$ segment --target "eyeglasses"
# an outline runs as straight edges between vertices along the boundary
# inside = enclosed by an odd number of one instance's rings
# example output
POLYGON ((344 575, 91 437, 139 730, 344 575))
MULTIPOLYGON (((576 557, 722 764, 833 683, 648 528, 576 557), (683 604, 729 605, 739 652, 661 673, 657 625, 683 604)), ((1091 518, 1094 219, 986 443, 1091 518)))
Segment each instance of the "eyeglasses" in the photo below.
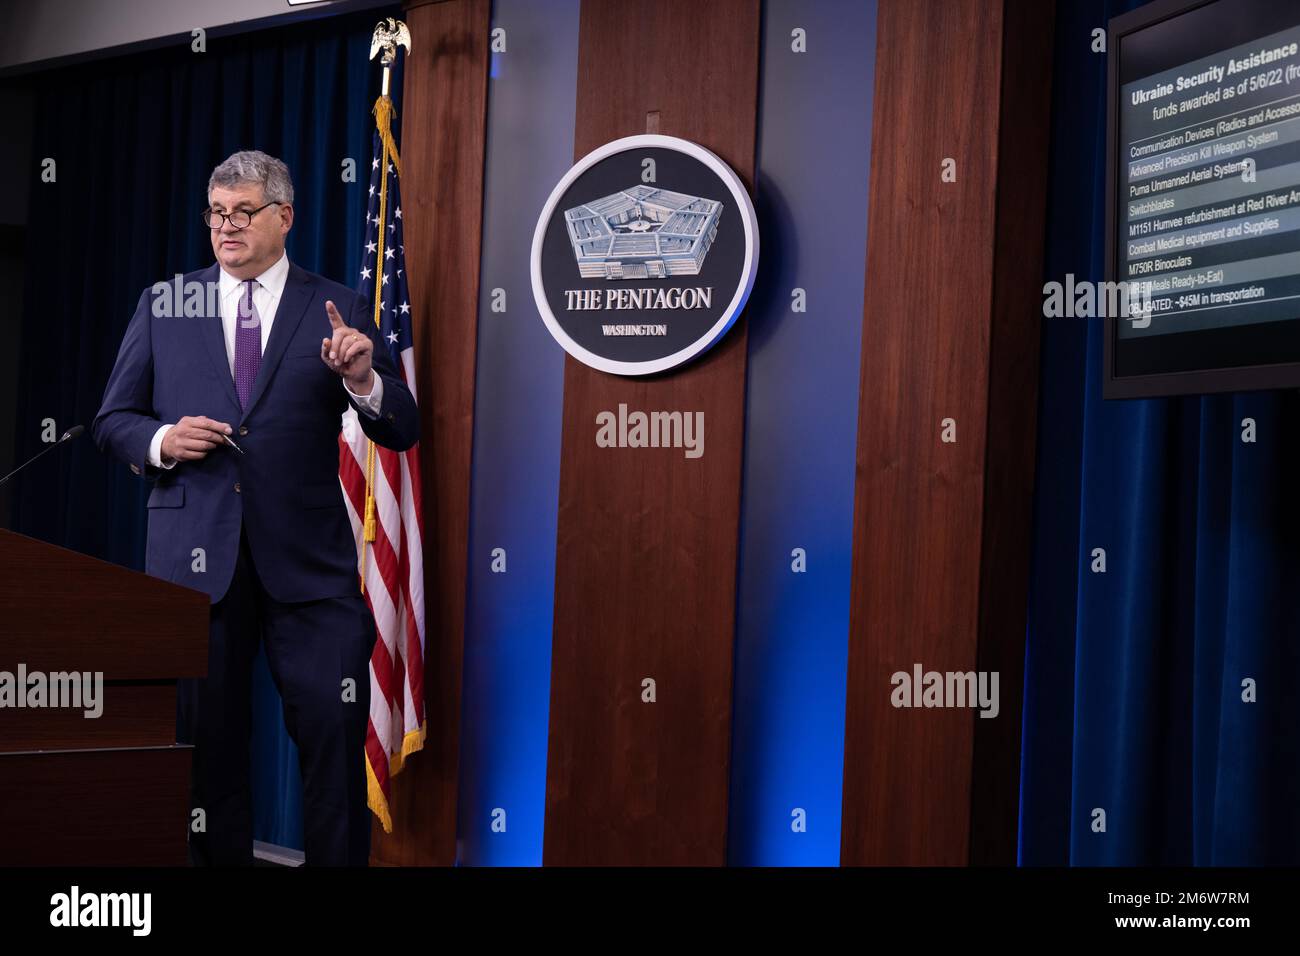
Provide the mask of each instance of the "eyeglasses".
POLYGON ((278 204, 278 201, 272 201, 252 211, 236 210, 229 214, 220 213, 210 208, 204 209, 201 213, 201 218, 205 226, 212 230, 220 230, 227 219, 236 230, 241 230, 249 226, 254 215, 271 205, 278 204))

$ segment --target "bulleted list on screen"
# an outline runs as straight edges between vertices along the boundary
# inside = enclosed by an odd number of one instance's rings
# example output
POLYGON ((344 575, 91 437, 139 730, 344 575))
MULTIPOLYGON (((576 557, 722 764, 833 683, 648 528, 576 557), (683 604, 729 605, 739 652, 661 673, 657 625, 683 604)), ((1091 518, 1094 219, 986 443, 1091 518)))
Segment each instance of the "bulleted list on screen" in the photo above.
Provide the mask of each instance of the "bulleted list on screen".
POLYGON ((1142 284, 1144 307, 1119 325, 1121 338, 1298 319, 1300 315, 1300 27, 1295 27, 1123 86, 1120 101, 1120 158, 1117 220, 1118 279, 1142 284))

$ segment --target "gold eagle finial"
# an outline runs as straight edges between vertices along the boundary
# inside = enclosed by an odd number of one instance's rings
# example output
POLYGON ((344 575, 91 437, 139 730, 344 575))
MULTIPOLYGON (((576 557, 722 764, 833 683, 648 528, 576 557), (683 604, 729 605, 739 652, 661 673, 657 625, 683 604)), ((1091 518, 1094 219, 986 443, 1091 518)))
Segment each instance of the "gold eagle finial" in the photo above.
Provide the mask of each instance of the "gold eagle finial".
POLYGON ((382 62, 386 65, 391 65, 396 59, 398 46, 404 46, 409 53, 411 46, 410 34, 405 23, 390 17, 377 23, 373 33, 369 58, 373 60, 378 53, 383 52, 382 62))

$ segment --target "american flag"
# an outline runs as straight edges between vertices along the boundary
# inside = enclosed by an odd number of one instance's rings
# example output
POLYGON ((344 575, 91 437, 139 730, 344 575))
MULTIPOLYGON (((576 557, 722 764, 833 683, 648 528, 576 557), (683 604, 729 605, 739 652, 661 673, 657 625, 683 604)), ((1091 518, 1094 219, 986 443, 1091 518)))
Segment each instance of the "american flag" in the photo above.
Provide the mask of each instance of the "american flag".
MULTIPOLYGON (((400 771, 407 755, 422 748, 426 733, 423 684, 424 624, 421 481, 417 445, 403 453, 373 445, 361 430, 355 409, 349 408, 342 421, 339 474, 353 528, 363 592, 374 616, 378 634, 370 666, 371 696, 365 751, 368 781, 368 804, 390 833, 391 777, 400 771)), ((374 107, 377 121, 370 181, 365 250, 358 291, 373 303, 381 347, 386 346, 407 387, 418 401, 414 372, 412 326, 404 256, 399 157, 389 129, 392 103, 383 95, 374 107)))

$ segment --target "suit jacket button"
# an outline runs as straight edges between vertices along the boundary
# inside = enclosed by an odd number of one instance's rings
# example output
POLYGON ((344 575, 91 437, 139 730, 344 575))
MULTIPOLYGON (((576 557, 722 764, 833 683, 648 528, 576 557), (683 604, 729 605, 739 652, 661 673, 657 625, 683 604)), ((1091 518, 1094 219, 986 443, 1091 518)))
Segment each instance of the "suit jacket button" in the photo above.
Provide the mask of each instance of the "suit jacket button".
POLYGON ((247 426, 243 426, 241 425, 239 429, 239 433, 241 436, 245 436, 248 434, 248 430, 247 426))
POLYGON ((390 412, 387 414, 387 418, 391 421, 395 420, 395 416, 394 413, 390 412))
POLYGON ((236 493, 241 493, 241 488, 239 482, 235 482, 233 487, 236 493))

